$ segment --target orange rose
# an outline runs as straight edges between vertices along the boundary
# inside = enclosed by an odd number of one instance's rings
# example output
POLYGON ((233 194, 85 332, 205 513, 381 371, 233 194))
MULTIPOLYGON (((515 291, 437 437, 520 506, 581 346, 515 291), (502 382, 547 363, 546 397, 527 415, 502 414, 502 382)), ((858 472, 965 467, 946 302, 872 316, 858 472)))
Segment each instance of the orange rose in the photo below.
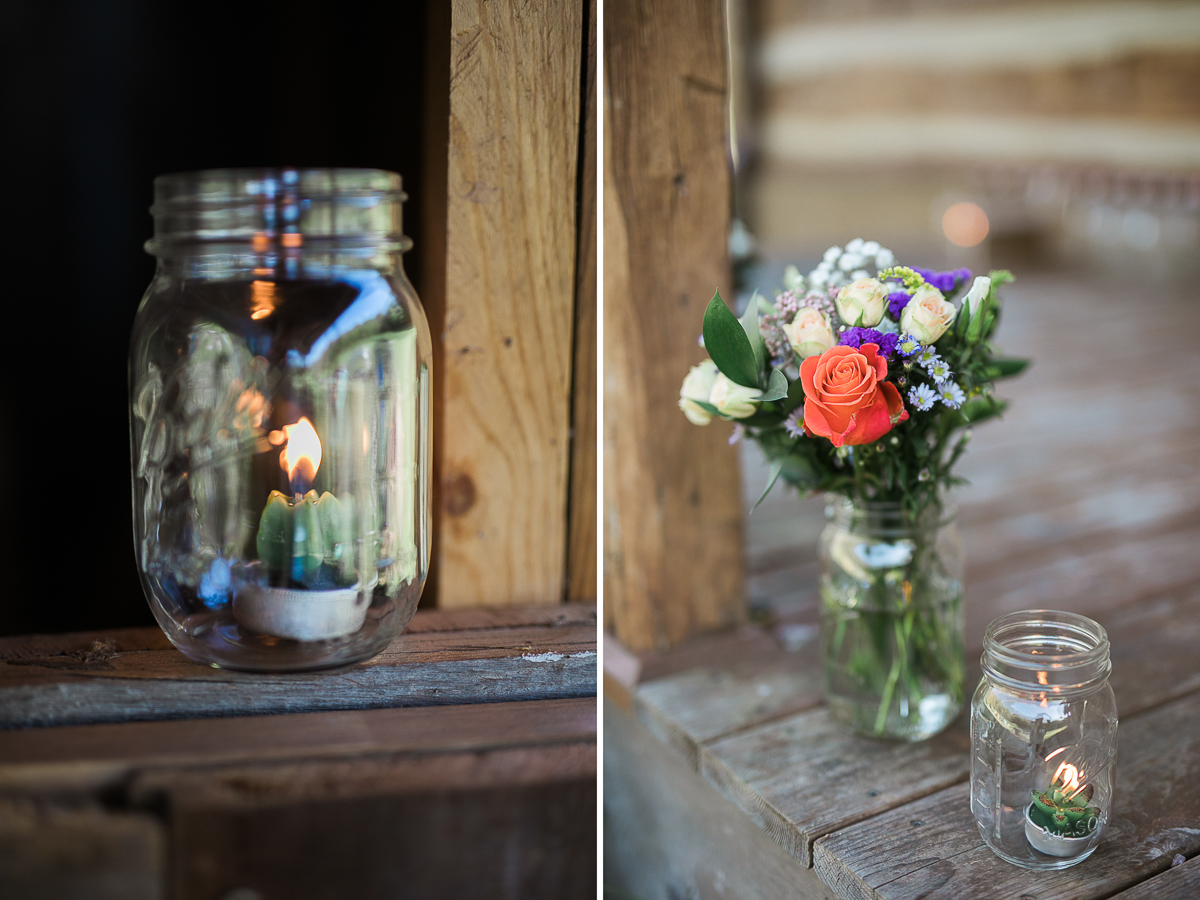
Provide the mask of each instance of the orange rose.
POLYGON ((847 346, 835 346, 821 355, 806 358, 801 365, 800 375, 805 395, 804 410, 804 426, 810 434, 826 437, 836 446, 866 444, 876 440, 890 431, 893 425, 908 418, 898 389, 886 380, 887 360, 878 355, 878 344, 866 343, 857 349, 847 346))

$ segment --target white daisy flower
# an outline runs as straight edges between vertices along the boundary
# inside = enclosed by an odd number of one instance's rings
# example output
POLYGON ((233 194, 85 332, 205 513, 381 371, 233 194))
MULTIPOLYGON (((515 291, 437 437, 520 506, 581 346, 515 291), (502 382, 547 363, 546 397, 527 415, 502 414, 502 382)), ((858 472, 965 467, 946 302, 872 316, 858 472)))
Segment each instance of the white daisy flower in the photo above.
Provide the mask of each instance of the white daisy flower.
POLYGON ((941 401, 947 406, 953 409, 959 409, 965 400, 965 396, 961 388, 953 382, 941 385, 939 391, 941 401))

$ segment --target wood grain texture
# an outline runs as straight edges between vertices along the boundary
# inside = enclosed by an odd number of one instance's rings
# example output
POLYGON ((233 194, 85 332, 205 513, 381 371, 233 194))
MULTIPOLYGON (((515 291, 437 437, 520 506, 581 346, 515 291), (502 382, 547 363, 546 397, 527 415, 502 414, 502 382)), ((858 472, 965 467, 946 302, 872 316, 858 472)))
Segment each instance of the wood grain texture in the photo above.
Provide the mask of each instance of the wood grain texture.
POLYGON ((596 88, 597 20, 596 0, 589 0, 581 125, 576 282, 574 365, 572 392, 572 442, 567 561, 567 601, 596 603, 597 593, 597 405, 597 206, 596 189, 597 121, 596 88))
POLYGON ((1169 868, 1174 854, 1193 855, 1200 851, 1200 831, 1196 817, 1200 799, 1200 695, 1192 695, 1132 718, 1124 716, 1119 730, 1114 809, 1103 841, 1087 863, 1061 872, 1035 872, 1010 865, 993 854, 979 838, 969 806, 969 786, 961 785, 818 841, 819 874, 848 898, 1003 898, 1027 895, 1043 900, 1084 900, 1109 896, 1169 868))
POLYGON ((155 768, 338 759, 400 753, 471 751, 540 744, 571 743, 594 738, 596 730, 596 703, 594 698, 462 706, 364 710, 230 718, 69 726, 0 732, 0 791, 45 791, 56 785, 97 788, 118 783, 135 771, 155 768))
POLYGON ((0 802, 0 896, 14 900, 160 900, 165 897, 166 843, 165 828, 149 814, 113 812, 94 804, 68 806, 24 801, 0 802))
POLYGON ((797 900, 830 900, 829 890, 809 871, 804 869, 694 773, 687 770, 629 715, 618 710, 606 701, 604 752, 605 780, 605 886, 614 897, 671 898, 770 900, 787 897, 797 900))
POLYGON ((724 4, 715 0, 614 1, 606 5, 605 27, 604 358, 605 571, 606 619, 623 642, 633 650, 668 647, 693 634, 738 622, 744 617, 741 565, 740 507, 735 453, 724 444, 729 426, 693 427, 676 408, 679 386, 689 367, 704 358, 696 342, 704 309, 716 288, 730 288, 727 242, 731 202, 727 139, 724 4))
POLYGON ((591 897, 595 895, 595 804, 596 746, 593 734, 589 740, 464 752, 401 754, 330 761, 153 771, 138 776, 130 792, 134 803, 167 810, 172 860, 172 896, 186 898, 222 897, 236 887, 256 889, 264 896, 525 898, 591 897), (320 852, 296 852, 306 846, 320 852))
POLYGON ((1113 900, 1193 900, 1200 895, 1200 857, 1194 857, 1179 865, 1174 865, 1165 872, 1115 896, 1113 900))
POLYGON ((413 632, 400 635, 383 653, 364 664, 331 673, 265 676, 197 666, 172 647, 158 628, 0 640, 0 729, 108 722, 491 702, 588 696, 596 693, 596 632, 594 608, 569 605, 543 609, 482 610, 418 612, 413 632))
POLYGON ((442 336, 446 375, 443 422, 438 606, 554 603, 562 601, 566 552, 576 243, 575 211, 579 132, 583 5, 569 0, 532 4, 501 4, 472 0, 455 0, 451 5, 451 38, 445 315, 442 336))

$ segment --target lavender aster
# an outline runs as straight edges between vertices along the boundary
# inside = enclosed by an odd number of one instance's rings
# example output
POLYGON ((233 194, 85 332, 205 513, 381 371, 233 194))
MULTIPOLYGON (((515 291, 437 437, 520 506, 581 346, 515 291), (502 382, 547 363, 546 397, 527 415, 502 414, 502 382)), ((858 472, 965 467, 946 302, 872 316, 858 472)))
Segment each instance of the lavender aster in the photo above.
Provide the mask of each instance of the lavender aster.
POLYGON ((745 430, 744 426, 740 423, 735 424, 727 443, 732 446, 738 442, 744 436, 745 430))
POLYGON ((899 338, 897 349, 901 356, 906 358, 912 356, 921 350, 922 346, 916 338, 909 334, 905 334, 899 338))
POLYGON ((804 436, 802 413, 802 407, 798 407, 784 420, 783 427, 791 438, 799 438, 804 436))
POLYGON ((926 411, 930 409, 938 398, 934 391, 926 384, 922 383, 913 387, 908 394, 909 401, 916 410, 921 411, 926 411))
POLYGON ((916 357, 916 362, 920 365, 928 370, 929 366, 940 360, 940 357, 932 347, 924 347, 916 357))
POLYGON ((888 315, 894 320, 899 321, 902 312, 911 299, 911 295, 904 291, 898 291, 888 294, 888 315))
POLYGON ((954 409, 960 408, 965 399, 964 393, 958 385, 952 382, 949 382, 940 386, 939 391, 941 401, 948 407, 954 409))

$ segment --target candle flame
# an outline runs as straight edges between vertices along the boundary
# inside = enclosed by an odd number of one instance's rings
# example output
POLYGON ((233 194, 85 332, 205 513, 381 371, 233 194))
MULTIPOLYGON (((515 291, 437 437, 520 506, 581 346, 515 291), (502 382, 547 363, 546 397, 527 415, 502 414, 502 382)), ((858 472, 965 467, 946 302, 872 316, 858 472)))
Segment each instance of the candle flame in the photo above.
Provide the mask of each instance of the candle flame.
POLYGON ((1052 783, 1059 783, 1061 779, 1063 793, 1077 793, 1080 788, 1082 774, 1076 766, 1069 763, 1063 762, 1059 766, 1055 773, 1052 783))
POLYGON ((286 444, 280 455, 281 468, 288 473, 289 480, 295 489, 298 479, 311 486, 322 459, 322 449, 320 440, 312 424, 307 417, 301 417, 297 423, 283 427, 286 444))

